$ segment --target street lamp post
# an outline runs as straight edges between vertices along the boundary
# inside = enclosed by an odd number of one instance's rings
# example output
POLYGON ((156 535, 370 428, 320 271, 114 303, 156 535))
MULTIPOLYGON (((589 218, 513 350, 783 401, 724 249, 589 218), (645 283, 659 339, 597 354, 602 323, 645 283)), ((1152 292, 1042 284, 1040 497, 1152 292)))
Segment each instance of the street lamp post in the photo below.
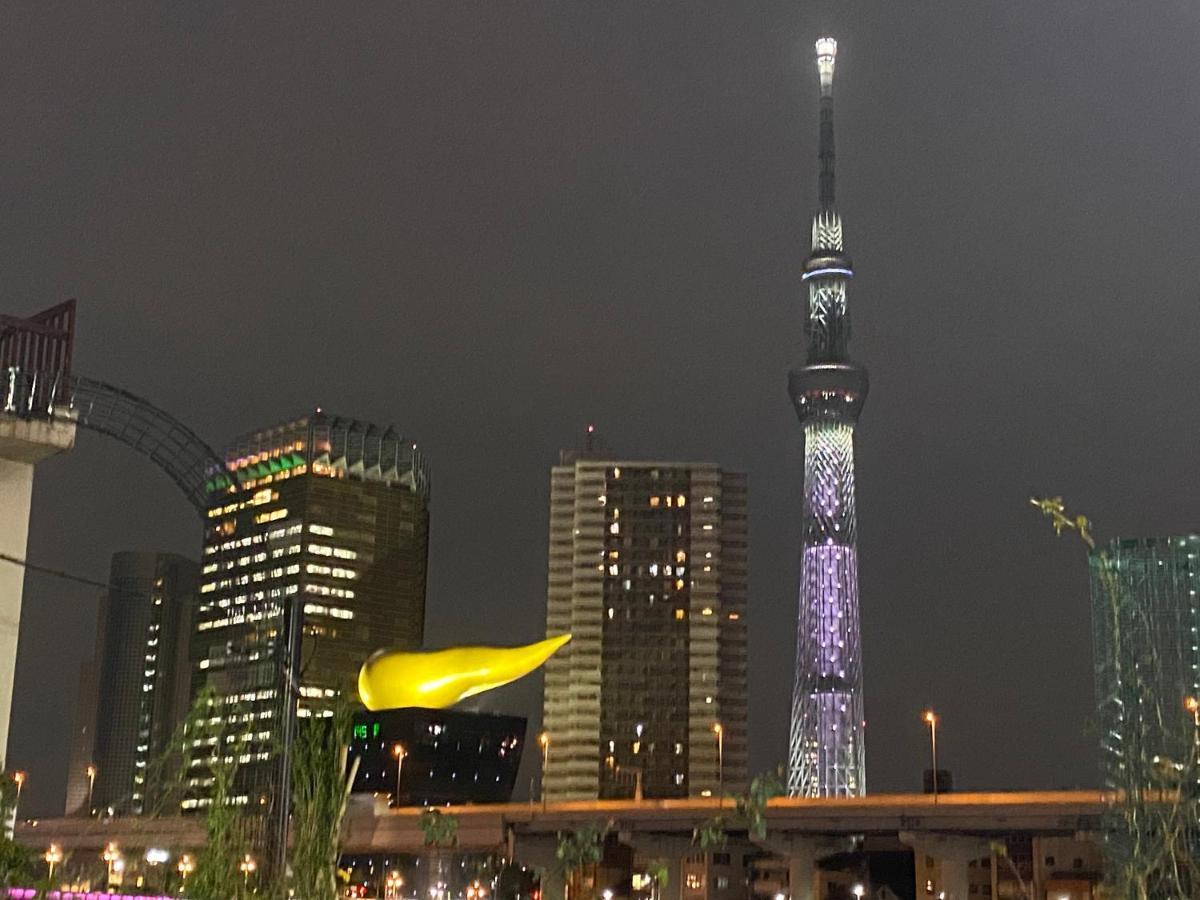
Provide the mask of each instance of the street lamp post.
POLYGON ((720 722, 716 722, 712 728, 716 737, 718 760, 718 792, 719 806, 723 804, 724 793, 723 788, 723 727, 720 722))
POLYGON ((936 714, 931 710, 927 710, 923 716, 923 720, 929 725, 930 731, 932 766, 932 776, 933 802, 937 804, 939 791, 938 778, 937 747, 936 737, 938 718, 936 714))
POLYGON ((239 864, 239 869, 242 873, 244 877, 244 883, 248 889, 250 875, 257 870, 257 866, 256 862, 250 854, 246 854, 239 864))
POLYGON ((397 761, 395 796, 395 806, 400 807, 401 778, 403 762, 407 754, 402 744, 398 743, 393 745, 392 752, 397 761))
POLYGON ((184 853, 180 858, 177 864, 177 870, 181 878, 182 883, 181 892, 185 892, 187 879, 195 871, 195 860, 189 855, 184 853))
POLYGON ((44 859, 48 866, 48 874, 47 879, 53 888, 53 881, 55 866, 63 860, 63 853, 61 847, 52 842, 44 855, 44 859))
POLYGON ((96 765, 90 763, 86 768, 86 772, 88 779, 88 789, 87 812, 88 817, 92 814, 94 790, 95 781, 97 773, 96 765))
POLYGON ((102 858, 105 862, 107 866, 107 884, 110 888, 113 882, 113 878, 118 861, 122 860, 122 856, 116 843, 110 841, 106 846, 102 854, 102 858))
POLYGON ((545 809, 546 801, 546 790, 545 792, 550 742, 550 737, 548 731, 542 731, 539 735, 538 740, 542 753, 542 761, 541 784, 540 790, 543 807, 545 809))
POLYGON ((13 773, 13 778, 16 788, 13 813, 15 819, 19 819, 19 806, 22 789, 27 777, 25 772, 18 771, 13 773))

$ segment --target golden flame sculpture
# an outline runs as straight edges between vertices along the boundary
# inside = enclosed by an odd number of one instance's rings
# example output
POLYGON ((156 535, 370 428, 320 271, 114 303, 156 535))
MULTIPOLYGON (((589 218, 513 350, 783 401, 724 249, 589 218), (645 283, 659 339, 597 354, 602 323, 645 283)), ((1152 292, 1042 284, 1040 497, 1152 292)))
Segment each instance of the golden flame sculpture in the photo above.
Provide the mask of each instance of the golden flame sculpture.
POLYGON ((572 638, 569 633, 515 648, 477 646, 454 647, 436 651, 419 651, 379 650, 365 661, 358 676, 358 692, 363 705, 370 711, 408 707, 447 708, 465 699, 514 681, 535 670, 572 638))

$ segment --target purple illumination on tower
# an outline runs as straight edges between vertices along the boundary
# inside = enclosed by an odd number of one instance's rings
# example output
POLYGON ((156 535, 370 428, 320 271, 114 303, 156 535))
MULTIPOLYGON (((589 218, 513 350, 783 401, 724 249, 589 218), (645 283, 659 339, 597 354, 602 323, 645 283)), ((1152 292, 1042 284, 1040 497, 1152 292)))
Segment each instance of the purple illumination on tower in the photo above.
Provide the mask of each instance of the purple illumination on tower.
POLYGON ((837 46, 830 37, 816 42, 821 91, 820 122, 820 205, 812 224, 812 249, 802 276, 809 289, 805 330, 809 340, 805 364, 789 373, 789 393, 804 429, 805 452, 803 524, 796 669, 791 720, 788 789, 791 796, 857 796, 865 792, 862 678, 857 569, 854 452, 854 430, 868 390, 867 372, 848 358, 849 321, 846 304, 846 283, 854 273, 843 247, 842 223, 834 203, 833 78, 837 46))

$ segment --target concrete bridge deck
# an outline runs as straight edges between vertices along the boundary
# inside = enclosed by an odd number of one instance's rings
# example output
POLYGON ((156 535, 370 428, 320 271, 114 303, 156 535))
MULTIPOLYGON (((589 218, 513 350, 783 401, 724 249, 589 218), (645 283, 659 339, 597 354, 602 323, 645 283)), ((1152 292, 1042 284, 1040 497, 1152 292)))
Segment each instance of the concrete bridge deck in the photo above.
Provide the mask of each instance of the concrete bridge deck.
MULTIPOLYGON (((802 837, 918 832, 968 836, 1002 835, 1016 832, 1043 835, 1096 831, 1113 800, 1112 794, 1096 791, 945 793, 936 798, 922 794, 885 794, 849 799, 774 798, 768 805, 768 834, 802 837)), ((732 800, 692 799, 686 800, 606 801, 541 804, 520 803, 440 808, 458 820, 458 847, 461 852, 488 852, 510 848, 513 839, 548 837, 599 821, 624 834, 690 839, 695 825, 718 814, 734 815, 732 800)), ((15 838, 28 846, 43 848, 53 841, 66 849, 101 849, 110 841, 127 848, 162 846, 175 849, 193 849, 204 844, 203 822, 197 817, 170 817, 158 819, 116 818, 109 820, 78 818, 46 819, 19 824, 15 838)), ((422 808, 389 809, 367 796, 355 796, 347 817, 346 853, 421 853, 425 838, 419 824, 422 808)))

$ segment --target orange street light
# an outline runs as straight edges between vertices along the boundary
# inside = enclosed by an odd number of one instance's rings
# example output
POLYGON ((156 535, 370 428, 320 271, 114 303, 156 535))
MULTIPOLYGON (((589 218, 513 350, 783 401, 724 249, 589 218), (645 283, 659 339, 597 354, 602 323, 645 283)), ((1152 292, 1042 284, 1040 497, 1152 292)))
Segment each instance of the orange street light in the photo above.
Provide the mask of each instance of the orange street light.
POLYGON ((250 875, 258 869, 256 862, 250 854, 246 854, 239 864, 239 869, 242 873, 244 877, 244 883, 248 886, 250 875))
POLYGON ((716 737, 718 758, 718 791, 719 805, 723 805, 723 740, 724 730, 720 721, 713 724, 713 731, 716 737))
POLYGON ((938 717, 932 710, 926 710, 923 715, 923 721, 929 725, 930 733, 932 764, 932 777, 933 797, 934 803, 937 803, 938 795, 938 771, 936 737, 938 717))
POLYGON ((538 737, 538 742, 542 752, 541 791, 541 796, 544 808, 546 803, 546 792, 545 790, 549 756, 550 738, 548 731, 542 731, 538 737))
POLYGON ((95 764, 89 764, 86 768, 86 774, 89 782, 88 791, 87 812, 90 817, 92 810, 94 788, 97 772, 95 764))
POLYGON ((1185 709, 1193 715, 1195 726, 1200 727, 1200 699, 1195 696, 1189 696, 1185 698, 1185 709))
POLYGON ((15 771, 12 777, 16 787, 16 791, 14 803, 14 817, 16 819, 23 786, 27 778, 26 773, 22 771, 15 771))
POLYGON ((392 746, 392 753, 397 761, 396 783, 395 794, 395 806, 400 807, 400 793, 401 777, 403 762, 407 755, 406 751, 402 744, 397 743, 392 746))
POLYGON ((61 847, 52 842, 43 857, 49 868, 47 878, 49 882, 53 881, 54 872, 55 866, 63 860, 63 853, 61 847))

